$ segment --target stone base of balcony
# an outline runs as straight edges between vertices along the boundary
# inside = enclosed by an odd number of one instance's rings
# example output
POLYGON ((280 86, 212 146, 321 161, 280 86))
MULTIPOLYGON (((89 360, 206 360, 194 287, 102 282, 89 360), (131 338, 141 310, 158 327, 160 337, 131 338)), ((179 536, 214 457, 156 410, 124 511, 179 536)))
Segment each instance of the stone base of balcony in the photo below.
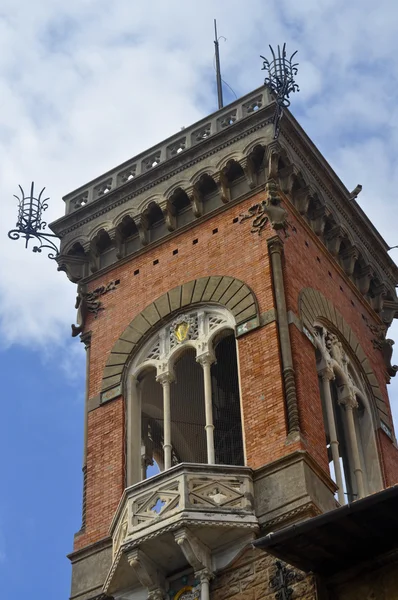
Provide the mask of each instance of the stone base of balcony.
POLYGON ((289 455, 255 471, 253 475, 255 503, 255 512, 262 530, 275 530, 298 521, 309 518, 336 508, 338 504, 334 496, 337 488, 335 484, 306 451, 298 451, 289 455))
POLYGON ((222 562, 229 561, 254 537, 258 530, 258 522, 254 512, 252 469, 220 465, 181 464, 169 470, 128 488, 125 492, 115 516, 111 529, 113 541, 113 563, 106 580, 103 590, 106 594, 111 595, 121 590, 141 585, 150 589, 151 581, 156 588, 167 589, 167 577, 188 567, 197 572, 205 570, 211 572, 222 566, 222 562))

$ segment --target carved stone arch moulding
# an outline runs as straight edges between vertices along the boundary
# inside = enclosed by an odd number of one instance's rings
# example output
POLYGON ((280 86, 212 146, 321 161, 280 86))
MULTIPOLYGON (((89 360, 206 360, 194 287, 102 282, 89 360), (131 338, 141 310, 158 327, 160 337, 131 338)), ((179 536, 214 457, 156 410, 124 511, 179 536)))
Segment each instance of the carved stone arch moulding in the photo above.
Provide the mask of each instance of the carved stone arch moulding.
POLYGON ((325 320, 331 324, 347 347, 352 355, 356 358, 366 378, 373 395, 376 413, 382 424, 387 424, 392 431, 392 422, 377 380, 366 355, 357 338, 349 325, 332 303, 317 290, 310 288, 306 288, 300 291, 299 304, 300 318, 305 329, 311 335, 313 331, 315 322, 321 320, 325 320))
POLYGON ((249 287, 242 281, 228 276, 209 276, 190 281, 172 289, 158 298, 135 317, 121 335, 113 347, 109 356, 103 373, 101 399, 102 403, 122 395, 122 384, 124 371, 131 355, 156 328, 173 314, 189 306, 201 303, 213 303, 227 308, 235 318, 236 324, 236 336, 238 337, 260 326, 260 317, 256 297, 249 287))

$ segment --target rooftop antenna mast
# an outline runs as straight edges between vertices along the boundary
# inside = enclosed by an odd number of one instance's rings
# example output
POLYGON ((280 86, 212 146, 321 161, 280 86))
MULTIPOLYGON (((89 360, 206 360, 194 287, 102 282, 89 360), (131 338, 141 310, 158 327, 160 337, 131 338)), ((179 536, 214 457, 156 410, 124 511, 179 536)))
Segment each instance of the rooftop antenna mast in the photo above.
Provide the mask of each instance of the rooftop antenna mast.
POLYGON ((218 107, 219 109, 223 108, 223 99, 222 84, 220 64, 219 45, 217 31, 217 26, 216 19, 214 19, 215 38, 214 42, 215 46, 216 72, 217 87, 218 101, 218 107))

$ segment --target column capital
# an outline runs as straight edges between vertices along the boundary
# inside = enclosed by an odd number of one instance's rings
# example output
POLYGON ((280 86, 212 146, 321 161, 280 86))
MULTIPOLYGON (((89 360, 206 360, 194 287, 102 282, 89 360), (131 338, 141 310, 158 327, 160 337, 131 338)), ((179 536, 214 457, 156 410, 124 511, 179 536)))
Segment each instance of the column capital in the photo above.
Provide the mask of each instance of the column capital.
POLYGON ((332 367, 328 366, 327 366, 318 371, 318 373, 322 379, 323 380, 331 381, 335 379, 335 375, 333 370, 332 367))
POLYGON ((338 402, 346 407, 346 409, 351 409, 358 408, 358 402, 356 398, 355 393, 351 390, 348 394, 338 399, 338 402))
POLYGON ((208 365, 210 365, 216 362, 216 358, 213 352, 211 351, 207 351, 203 353, 196 357, 196 361, 203 366, 207 364, 208 365))
POLYGON ((268 249, 271 254, 277 254, 282 255, 283 251, 284 244, 281 238, 277 235, 275 235, 267 240, 268 249))
POLYGON ((204 568, 194 573, 195 578, 199 580, 202 585, 204 582, 208 582, 215 577, 214 572, 207 568, 204 568))
POLYGON ((165 385, 166 383, 170 383, 174 381, 175 377, 172 371, 167 371, 157 374, 156 379, 156 381, 160 383, 161 385, 165 385))

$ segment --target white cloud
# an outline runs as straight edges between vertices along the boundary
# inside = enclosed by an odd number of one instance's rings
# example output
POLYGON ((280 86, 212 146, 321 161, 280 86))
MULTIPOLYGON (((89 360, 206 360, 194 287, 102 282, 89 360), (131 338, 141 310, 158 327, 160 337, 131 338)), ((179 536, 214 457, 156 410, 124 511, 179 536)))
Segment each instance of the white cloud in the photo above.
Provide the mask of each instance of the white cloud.
POLYGON ((259 54, 268 54, 268 44, 288 43, 288 51, 298 49, 300 93, 293 96, 292 111, 348 186, 365 185, 359 202, 390 244, 398 243, 393 214, 397 186, 398 124, 396 104, 398 61, 395 50, 398 10, 389 0, 356 0, 350 3, 339 0, 268 1, 250 0, 244 5, 236 0, 214 4, 211 0, 196 3, 154 0, 148 5, 121 0, 111 3, 100 0, 43 0, 35 3, 24 0, 3 0, 0 15, 0 183, 2 218, 0 224, 1 277, 0 284, 0 321, 2 345, 18 343, 43 347, 62 343, 74 318, 74 288, 47 258, 24 251, 23 244, 9 241, 5 235, 15 222, 16 209, 13 197, 19 182, 26 188, 32 179, 46 187, 51 199, 48 221, 63 215, 62 195, 216 109, 213 63, 213 18, 218 17, 219 34, 228 39, 221 43, 223 76, 239 96, 262 84, 264 75, 259 54))

